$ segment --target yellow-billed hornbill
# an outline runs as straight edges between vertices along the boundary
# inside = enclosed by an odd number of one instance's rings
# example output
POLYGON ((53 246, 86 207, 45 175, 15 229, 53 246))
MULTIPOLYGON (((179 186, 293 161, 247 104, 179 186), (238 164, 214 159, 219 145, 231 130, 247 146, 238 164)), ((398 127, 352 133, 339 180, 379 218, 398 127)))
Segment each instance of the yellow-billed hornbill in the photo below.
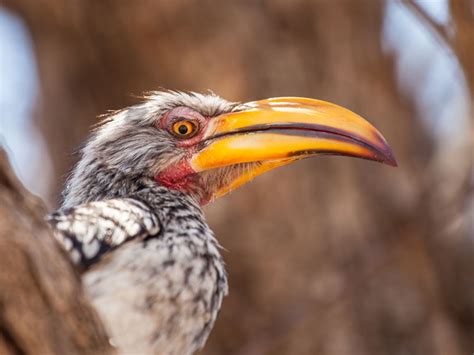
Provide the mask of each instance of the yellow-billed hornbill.
POLYGON ((227 281, 218 243, 203 216, 201 206, 267 171, 299 159, 319 154, 349 155, 396 165, 393 154, 381 134, 369 123, 353 112, 333 104, 313 99, 289 97, 269 99, 242 104, 229 102, 217 96, 170 91, 153 93, 142 103, 114 113, 95 129, 82 151, 82 157, 74 169, 65 189, 63 207, 50 216, 57 238, 83 272, 83 284, 88 295, 104 322, 113 342, 125 353, 190 354, 202 347, 213 325, 227 289, 227 281))

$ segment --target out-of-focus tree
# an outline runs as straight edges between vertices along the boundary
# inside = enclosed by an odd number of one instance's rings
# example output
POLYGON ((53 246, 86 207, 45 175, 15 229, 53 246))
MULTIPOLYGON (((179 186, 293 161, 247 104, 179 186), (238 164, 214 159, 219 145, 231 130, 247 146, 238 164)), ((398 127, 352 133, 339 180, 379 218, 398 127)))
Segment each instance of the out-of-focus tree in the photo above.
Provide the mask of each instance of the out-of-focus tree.
MULTIPOLYGON (((373 122, 384 133, 395 150, 400 166, 396 169, 372 163, 341 158, 315 158, 262 176, 249 186, 207 208, 210 222, 224 247, 230 278, 230 292, 204 354, 434 354, 466 354, 474 350, 474 247, 465 206, 472 197, 471 158, 464 156, 448 157, 457 170, 456 187, 447 194, 438 193, 444 184, 454 184, 445 162, 437 164, 440 148, 424 130, 411 99, 398 88, 393 56, 383 51, 381 36, 385 2, 371 0, 305 1, 165 1, 4 0, 4 4, 24 18, 34 39, 41 82, 41 95, 38 105, 37 121, 48 142, 57 178, 54 183, 56 194, 74 159, 69 153, 83 140, 98 114, 138 101, 130 95, 161 87, 201 91, 209 88, 231 100, 245 100, 284 95, 317 97, 348 106, 373 122)), ((459 59, 470 90, 474 88, 473 50, 474 26, 472 3, 468 0, 450 1, 453 31, 437 34, 459 59)), ((426 26, 434 25, 415 1, 405 3, 426 19, 426 26)), ((472 153, 472 142, 461 154, 472 153)))
POLYGON ((116 353, 108 341, 108 337, 98 317, 82 291, 79 276, 63 251, 55 242, 54 238, 44 219, 45 211, 44 205, 21 185, 13 173, 3 148, 0 148, 0 317, 0 354, 72 354, 110 355, 116 353))

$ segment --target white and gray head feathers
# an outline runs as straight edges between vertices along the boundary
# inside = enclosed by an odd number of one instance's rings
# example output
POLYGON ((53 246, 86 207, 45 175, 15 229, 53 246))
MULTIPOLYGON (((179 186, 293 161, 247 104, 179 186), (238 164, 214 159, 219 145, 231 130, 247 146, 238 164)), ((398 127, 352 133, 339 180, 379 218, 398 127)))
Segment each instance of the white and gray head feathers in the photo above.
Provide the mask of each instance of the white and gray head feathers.
POLYGON ((174 108, 182 106, 190 108, 209 118, 235 110, 239 107, 238 103, 229 102, 214 94, 204 94, 173 91, 159 91, 147 95, 144 102, 115 112, 107 116, 95 129, 81 151, 81 159, 75 167, 67 183, 63 196, 63 207, 65 208, 92 201, 123 196, 146 186, 157 185, 152 179, 159 171, 167 166, 180 160, 185 153, 184 149, 179 147, 175 138, 168 131, 157 129, 156 124, 164 114, 174 108))

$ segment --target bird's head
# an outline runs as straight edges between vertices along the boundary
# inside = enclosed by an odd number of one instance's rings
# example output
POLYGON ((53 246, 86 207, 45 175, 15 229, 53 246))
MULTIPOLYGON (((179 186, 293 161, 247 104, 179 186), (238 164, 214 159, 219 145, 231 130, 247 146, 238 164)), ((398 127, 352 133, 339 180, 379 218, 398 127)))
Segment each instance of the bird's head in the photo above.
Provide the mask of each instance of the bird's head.
POLYGON ((379 161, 395 166, 396 162, 392 152, 382 135, 368 122, 353 112, 331 103, 307 98, 286 97, 269 99, 241 104, 229 102, 213 94, 206 95, 180 92, 157 92, 147 97, 144 102, 110 115, 95 131, 83 151, 83 157, 74 172, 70 183, 84 176, 93 175, 101 189, 113 188, 120 189, 114 182, 114 176, 126 177, 132 181, 145 180, 190 194, 202 204, 221 196, 265 172, 296 160, 320 154, 345 155, 379 161))

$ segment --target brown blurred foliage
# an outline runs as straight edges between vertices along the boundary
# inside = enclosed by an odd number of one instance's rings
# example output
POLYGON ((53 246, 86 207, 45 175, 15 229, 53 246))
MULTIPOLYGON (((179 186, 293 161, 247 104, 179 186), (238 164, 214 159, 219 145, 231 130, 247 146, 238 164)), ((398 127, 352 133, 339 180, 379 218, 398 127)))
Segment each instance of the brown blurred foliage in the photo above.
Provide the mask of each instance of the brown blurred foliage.
MULTIPOLYGON (((37 111, 37 122, 47 140, 57 176, 56 194, 75 158, 70 153, 84 140, 97 115, 138 101, 129 94, 162 88, 202 91, 210 89, 228 99, 241 101, 285 95, 321 98, 349 107, 374 123, 391 143, 400 165, 398 169, 353 159, 324 157, 304 161, 260 177, 256 181, 207 208, 210 223, 226 250, 224 255, 230 276, 230 296, 226 298, 218 321, 203 354, 453 354, 471 354, 474 348, 474 244, 472 220, 465 208, 472 196, 472 141, 459 155, 444 157, 441 146, 425 133, 410 97, 400 92, 394 70, 394 58, 383 51, 380 37, 385 2, 375 0, 217 1, 3 0, 8 7, 23 17, 30 29, 35 44, 41 83, 41 96, 37 111), (446 163, 446 159, 456 166, 455 173, 446 163)), ((455 34, 445 37, 434 24, 427 23, 459 59, 472 93, 474 86, 474 17, 470 0, 451 0, 450 7, 455 34)))

